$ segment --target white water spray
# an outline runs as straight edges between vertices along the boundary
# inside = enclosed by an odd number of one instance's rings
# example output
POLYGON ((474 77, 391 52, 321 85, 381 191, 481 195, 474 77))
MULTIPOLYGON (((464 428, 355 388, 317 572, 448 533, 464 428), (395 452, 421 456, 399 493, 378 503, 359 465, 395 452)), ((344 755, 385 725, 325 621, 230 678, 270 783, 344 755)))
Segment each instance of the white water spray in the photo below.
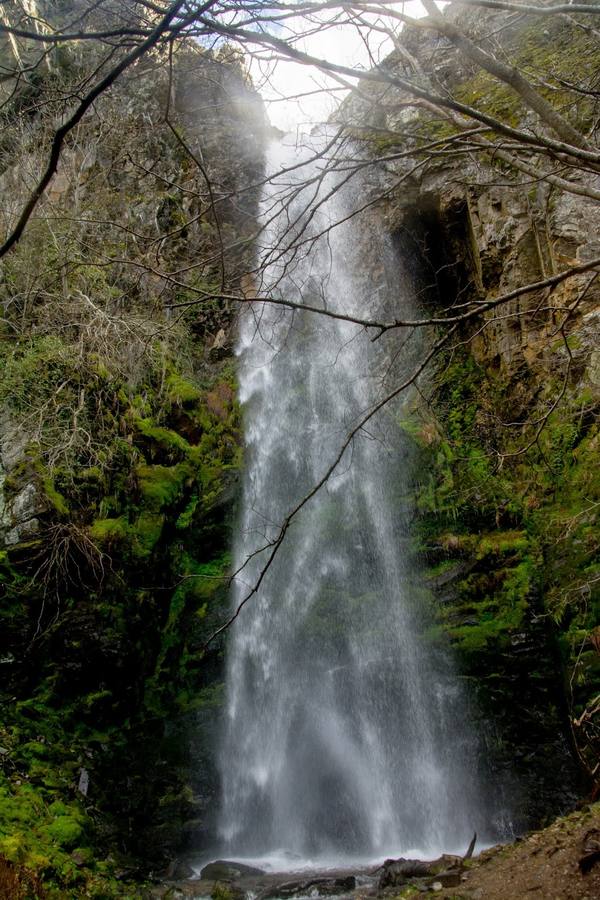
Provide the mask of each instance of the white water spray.
MULTIPOLYGON (((481 819, 473 746, 459 686, 439 652, 432 651, 423 634, 428 618, 408 576, 408 501, 411 456, 401 427, 399 403, 388 405, 357 433, 332 477, 293 521, 277 555, 231 631, 228 650, 227 711, 221 757, 223 792, 220 831, 226 853, 256 857, 283 850, 314 861, 464 850, 481 819)), ((374 341, 375 332, 346 321, 256 301, 243 315, 239 343, 240 398, 244 408, 246 460, 235 569, 250 558, 237 580, 233 598, 234 609, 258 579, 270 550, 251 555, 274 539, 283 520, 333 463, 347 434, 380 399, 408 375, 419 356, 418 336, 405 332, 374 341)), ((411 317, 409 290, 388 237, 372 211, 348 216, 365 202, 368 182, 332 171, 312 147, 300 151, 290 142, 274 146, 268 162, 270 179, 261 204, 266 236, 260 293, 360 317, 411 317)))

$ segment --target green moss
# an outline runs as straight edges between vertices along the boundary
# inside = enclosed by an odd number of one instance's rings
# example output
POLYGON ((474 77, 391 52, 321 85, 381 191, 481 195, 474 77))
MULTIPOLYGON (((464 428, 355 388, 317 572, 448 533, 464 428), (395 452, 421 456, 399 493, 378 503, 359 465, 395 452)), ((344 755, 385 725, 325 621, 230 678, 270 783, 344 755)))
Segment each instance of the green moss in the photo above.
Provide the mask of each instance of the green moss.
POLYGON ((165 517, 151 512, 143 512, 138 518, 135 523, 131 528, 131 532, 134 540, 134 547, 136 555, 142 558, 149 556, 160 539, 164 525, 165 517))
MULTIPOLYGON (((576 350, 581 348, 581 340, 579 336, 575 334, 569 334, 566 340, 567 347, 571 350, 576 350)), ((562 339, 554 342, 551 346, 551 350, 554 352, 559 352, 565 350, 565 341, 562 339)))
POLYGON ((152 465, 144 465, 137 466, 136 473, 140 491, 144 501, 151 510, 160 510, 172 505, 178 500, 182 493, 185 483, 194 477, 188 464, 179 464, 174 466, 152 465))
POLYGON ((165 450, 170 451, 174 451, 185 457, 189 453, 190 447, 189 443, 183 437, 173 430, 160 426, 155 423, 150 419, 139 418, 135 420, 136 427, 140 434, 149 439, 165 450))
POLYGON ((212 900, 234 900, 234 895, 231 889, 225 884, 221 882, 215 882, 211 892, 211 896, 212 900))
POLYGON ((63 379, 73 375, 73 367, 69 347, 58 337, 50 335, 32 339, 28 342, 15 347, 0 343, 0 351, 4 368, 0 386, 0 401, 16 412, 30 410, 38 400, 45 401, 47 397, 63 379))
POLYGON ((484 651, 493 643, 500 641, 503 645, 507 645, 510 634, 521 627, 523 623, 522 611, 516 611, 512 616, 508 615, 496 619, 492 618, 484 619, 476 624, 453 626, 448 626, 446 630, 451 639, 456 643, 458 652, 464 654, 484 651))
POLYGON ((89 529, 90 536, 94 542, 101 544, 111 544, 123 542, 129 538, 129 525, 125 516, 121 516, 116 518, 108 518, 96 519, 92 524, 89 529))
MULTIPOLYGON (((515 399, 505 375, 486 371, 465 353, 456 353, 440 372, 434 396, 439 441, 421 446, 421 465, 416 486, 419 514, 417 551, 424 556, 433 587, 438 576, 459 564, 449 584, 444 583, 444 602, 439 608, 437 625, 428 638, 438 641, 440 627, 455 645, 463 672, 476 679, 479 694, 488 698, 493 715, 497 696, 510 694, 520 659, 531 659, 531 646, 538 647, 538 663, 528 665, 527 682, 534 697, 537 684, 569 683, 563 699, 575 724, 600 693, 600 674, 594 642, 600 622, 600 546, 597 539, 600 504, 600 471, 597 465, 600 435, 596 420, 597 400, 592 396, 581 397, 575 386, 568 386, 562 402, 548 418, 536 442, 533 438, 537 423, 562 388, 550 378, 540 393, 537 381, 520 380, 518 402, 532 424, 508 429, 498 422, 513 420, 515 399), (554 656, 560 646, 564 675, 554 656)), ((590 730, 574 725, 580 753, 592 769, 597 759, 598 745, 590 730)), ((560 728, 558 709, 547 708, 542 719, 560 728)))
POLYGON ((22 756, 31 756, 44 757, 48 755, 49 749, 47 745, 39 741, 28 741, 20 746, 19 751, 22 756))
POLYGON ((112 554, 117 550, 141 559, 147 558, 151 553, 160 539, 164 522, 164 516, 151 511, 144 511, 133 522, 129 522, 125 516, 114 518, 95 520, 90 527, 89 534, 92 540, 99 545, 107 547, 112 554))
POLYGON ((167 396, 170 403, 177 405, 186 406, 197 403, 201 399, 202 393, 198 386, 177 373, 173 373, 167 379, 166 384, 167 396))
POLYGON ((524 609, 527 604, 527 600, 531 592, 535 576, 535 569, 533 561, 529 556, 525 556, 519 564, 507 572, 502 584, 502 593, 504 601, 508 607, 524 609))
POLYGON ((402 898, 402 900, 405 898, 413 898, 420 894, 421 894, 421 890, 417 887, 413 885, 408 885, 400 889, 399 893, 394 895, 395 898, 402 898))
POLYGON ((493 553, 500 555, 510 553, 519 553, 528 549, 529 544, 529 540, 525 531, 499 531, 488 533, 479 540, 478 553, 481 556, 493 553))
POLYGON ((424 573, 425 577, 431 579, 435 579, 448 574, 456 570, 456 561, 451 559, 447 560, 442 560, 435 565, 427 569, 424 573))
POLYGON ((196 491, 192 496, 185 508, 176 521, 176 528, 181 531, 188 529, 192 523, 194 515, 198 507, 200 500, 199 494, 196 491))
POLYGON ((49 477, 43 478, 43 492, 46 499, 49 500, 52 507, 60 516, 67 516, 69 512, 69 506, 64 496, 56 490, 53 479, 49 477))
POLYGON ((81 839, 83 832, 80 822, 70 816, 62 815, 56 817, 44 830, 49 837, 53 841, 63 848, 70 849, 74 847, 81 839))

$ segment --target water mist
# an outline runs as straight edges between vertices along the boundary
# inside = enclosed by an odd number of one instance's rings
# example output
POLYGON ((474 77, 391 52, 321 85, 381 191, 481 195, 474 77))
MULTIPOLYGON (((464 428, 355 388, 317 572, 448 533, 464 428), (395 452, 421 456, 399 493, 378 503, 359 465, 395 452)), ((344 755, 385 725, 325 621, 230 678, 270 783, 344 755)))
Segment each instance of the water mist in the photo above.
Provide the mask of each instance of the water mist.
MULTIPOLYGON (((409 492, 413 457, 401 422, 407 394, 387 405, 357 433, 330 479, 293 520, 279 552, 229 634, 226 719, 220 758, 223 788, 220 833, 226 854, 258 858, 278 852, 309 860, 373 859, 380 856, 464 850, 482 818, 476 775, 475 750, 457 680, 443 655, 427 639, 426 601, 409 567, 409 492)), ((238 348, 240 393, 245 423, 245 467, 234 568, 246 564, 236 581, 232 602, 235 609, 258 579, 270 551, 255 552, 276 538, 283 519, 323 476, 359 420, 412 372, 422 351, 420 335, 407 329, 374 341, 377 332, 347 321, 257 301, 242 316, 238 348)), ((353 216, 373 186, 318 154, 326 143, 323 137, 300 149, 290 140, 274 145, 267 164, 271 177, 262 200, 263 241, 261 294, 364 318, 412 317, 411 286, 377 215, 367 209, 353 216)))

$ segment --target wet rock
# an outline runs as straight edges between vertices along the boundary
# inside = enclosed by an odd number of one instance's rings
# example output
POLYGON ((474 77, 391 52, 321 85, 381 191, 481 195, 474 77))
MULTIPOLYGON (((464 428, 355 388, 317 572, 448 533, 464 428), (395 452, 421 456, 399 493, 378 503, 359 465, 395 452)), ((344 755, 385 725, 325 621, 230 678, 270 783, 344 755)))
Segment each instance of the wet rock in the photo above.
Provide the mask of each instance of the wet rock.
POLYGON ((192 878, 195 874, 193 869, 184 859, 176 858, 170 862, 165 874, 165 878, 177 880, 192 878))
POLYGON ((46 511, 47 505, 34 482, 27 482, 16 495, 7 497, 5 490, 6 473, 10 470, 0 466, 0 535, 3 539, 6 546, 13 546, 39 533, 40 524, 37 516, 46 511))
POLYGON ((396 860, 388 859, 383 865, 378 885, 380 890, 403 885, 414 879, 429 879, 434 878, 444 886, 457 886, 461 880, 462 858, 450 855, 443 855, 439 858, 431 861, 400 858, 396 860))
POLYGON ((222 860, 218 860, 208 864, 201 870, 201 878, 219 881, 232 881, 247 876, 265 875, 264 871, 258 868, 234 861, 222 860))
MULTIPOLYGON (((191 879, 175 881, 170 878, 168 881, 155 885, 145 894, 141 895, 140 900, 175 900, 175 898, 190 898, 194 900, 211 897, 215 885, 214 881, 204 881, 191 879)), ((232 891, 232 900, 238 896, 232 891)))
POLYGON ((400 858, 396 860, 386 860, 383 866, 383 871, 379 880, 379 889, 405 884, 410 877, 424 877, 431 874, 430 863, 415 859, 410 859, 400 858))
POLYGON ((21 462, 25 454, 27 445, 31 438, 31 436, 19 426, 15 425, 5 414, 0 413, 0 464, 7 473, 10 473, 19 462, 21 462))
POLYGON ((81 768, 79 780, 78 785, 78 790, 82 795, 87 797, 88 792, 89 788, 89 773, 85 768, 81 768))
POLYGON ((273 884, 260 895, 261 900, 268 900, 268 898, 283 898, 316 894, 320 896, 338 896, 354 890, 356 886, 356 877, 352 875, 332 878, 320 877, 307 878, 273 884))
POLYGON ((38 519, 34 517, 7 532, 5 536, 5 544, 8 546, 13 546, 31 537, 33 537, 40 531, 40 524, 38 519))

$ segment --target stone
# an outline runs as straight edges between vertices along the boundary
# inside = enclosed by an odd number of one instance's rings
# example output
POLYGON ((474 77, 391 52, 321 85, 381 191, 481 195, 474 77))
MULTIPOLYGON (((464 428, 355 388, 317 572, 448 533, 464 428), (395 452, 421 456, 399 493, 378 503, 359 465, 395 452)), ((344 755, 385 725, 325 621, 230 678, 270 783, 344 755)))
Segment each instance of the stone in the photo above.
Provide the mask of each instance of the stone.
POLYGON ((261 894, 261 900, 267 900, 267 898, 283 898, 299 896, 338 896, 354 890, 356 886, 356 877, 352 875, 332 878, 320 877, 306 878, 274 884, 261 894))
POLYGON ((410 859, 400 858, 396 860, 390 859, 385 861, 383 865, 383 871, 379 880, 379 889, 405 884, 409 878, 421 878, 433 875, 437 873, 437 869, 440 868, 440 861, 431 861, 429 862, 416 859, 410 859))
POLYGON ((39 501, 37 489, 33 483, 29 482, 14 498, 11 505, 11 512, 14 519, 19 522, 30 519, 39 511, 39 501))
POLYGON ((4 539, 7 546, 12 546, 17 544, 24 540, 37 534, 39 530, 40 524, 38 518, 32 518, 7 532, 4 539))
POLYGON ((182 859, 178 858, 172 860, 167 869, 166 874, 166 878, 176 880, 193 878, 195 873, 189 863, 182 859))
POLYGON ((600 385, 600 351, 593 351, 590 355, 588 367, 586 374, 590 382, 595 385, 600 385))
POLYGON ((226 357, 229 354, 228 339, 225 331, 222 327, 217 333, 213 342, 209 350, 209 358, 214 361, 217 361, 226 357))
POLYGON ((31 438, 23 428, 15 424, 5 415, 0 415, 0 458, 2 466, 8 474, 23 459, 27 445, 31 438))
POLYGON ((436 873, 436 881, 441 883, 445 887, 453 887, 461 885, 461 872, 457 869, 440 872, 436 873))
POLYGON ((84 767, 80 771, 80 776, 78 784, 78 790, 82 795, 87 797, 88 792, 89 788, 89 775, 88 771, 84 767))
POLYGON ((264 875, 264 871, 258 868, 234 861, 222 860, 218 860, 206 865, 201 871, 200 875, 202 879, 209 879, 217 881, 233 881, 239 878, 247 876, 264 875))

